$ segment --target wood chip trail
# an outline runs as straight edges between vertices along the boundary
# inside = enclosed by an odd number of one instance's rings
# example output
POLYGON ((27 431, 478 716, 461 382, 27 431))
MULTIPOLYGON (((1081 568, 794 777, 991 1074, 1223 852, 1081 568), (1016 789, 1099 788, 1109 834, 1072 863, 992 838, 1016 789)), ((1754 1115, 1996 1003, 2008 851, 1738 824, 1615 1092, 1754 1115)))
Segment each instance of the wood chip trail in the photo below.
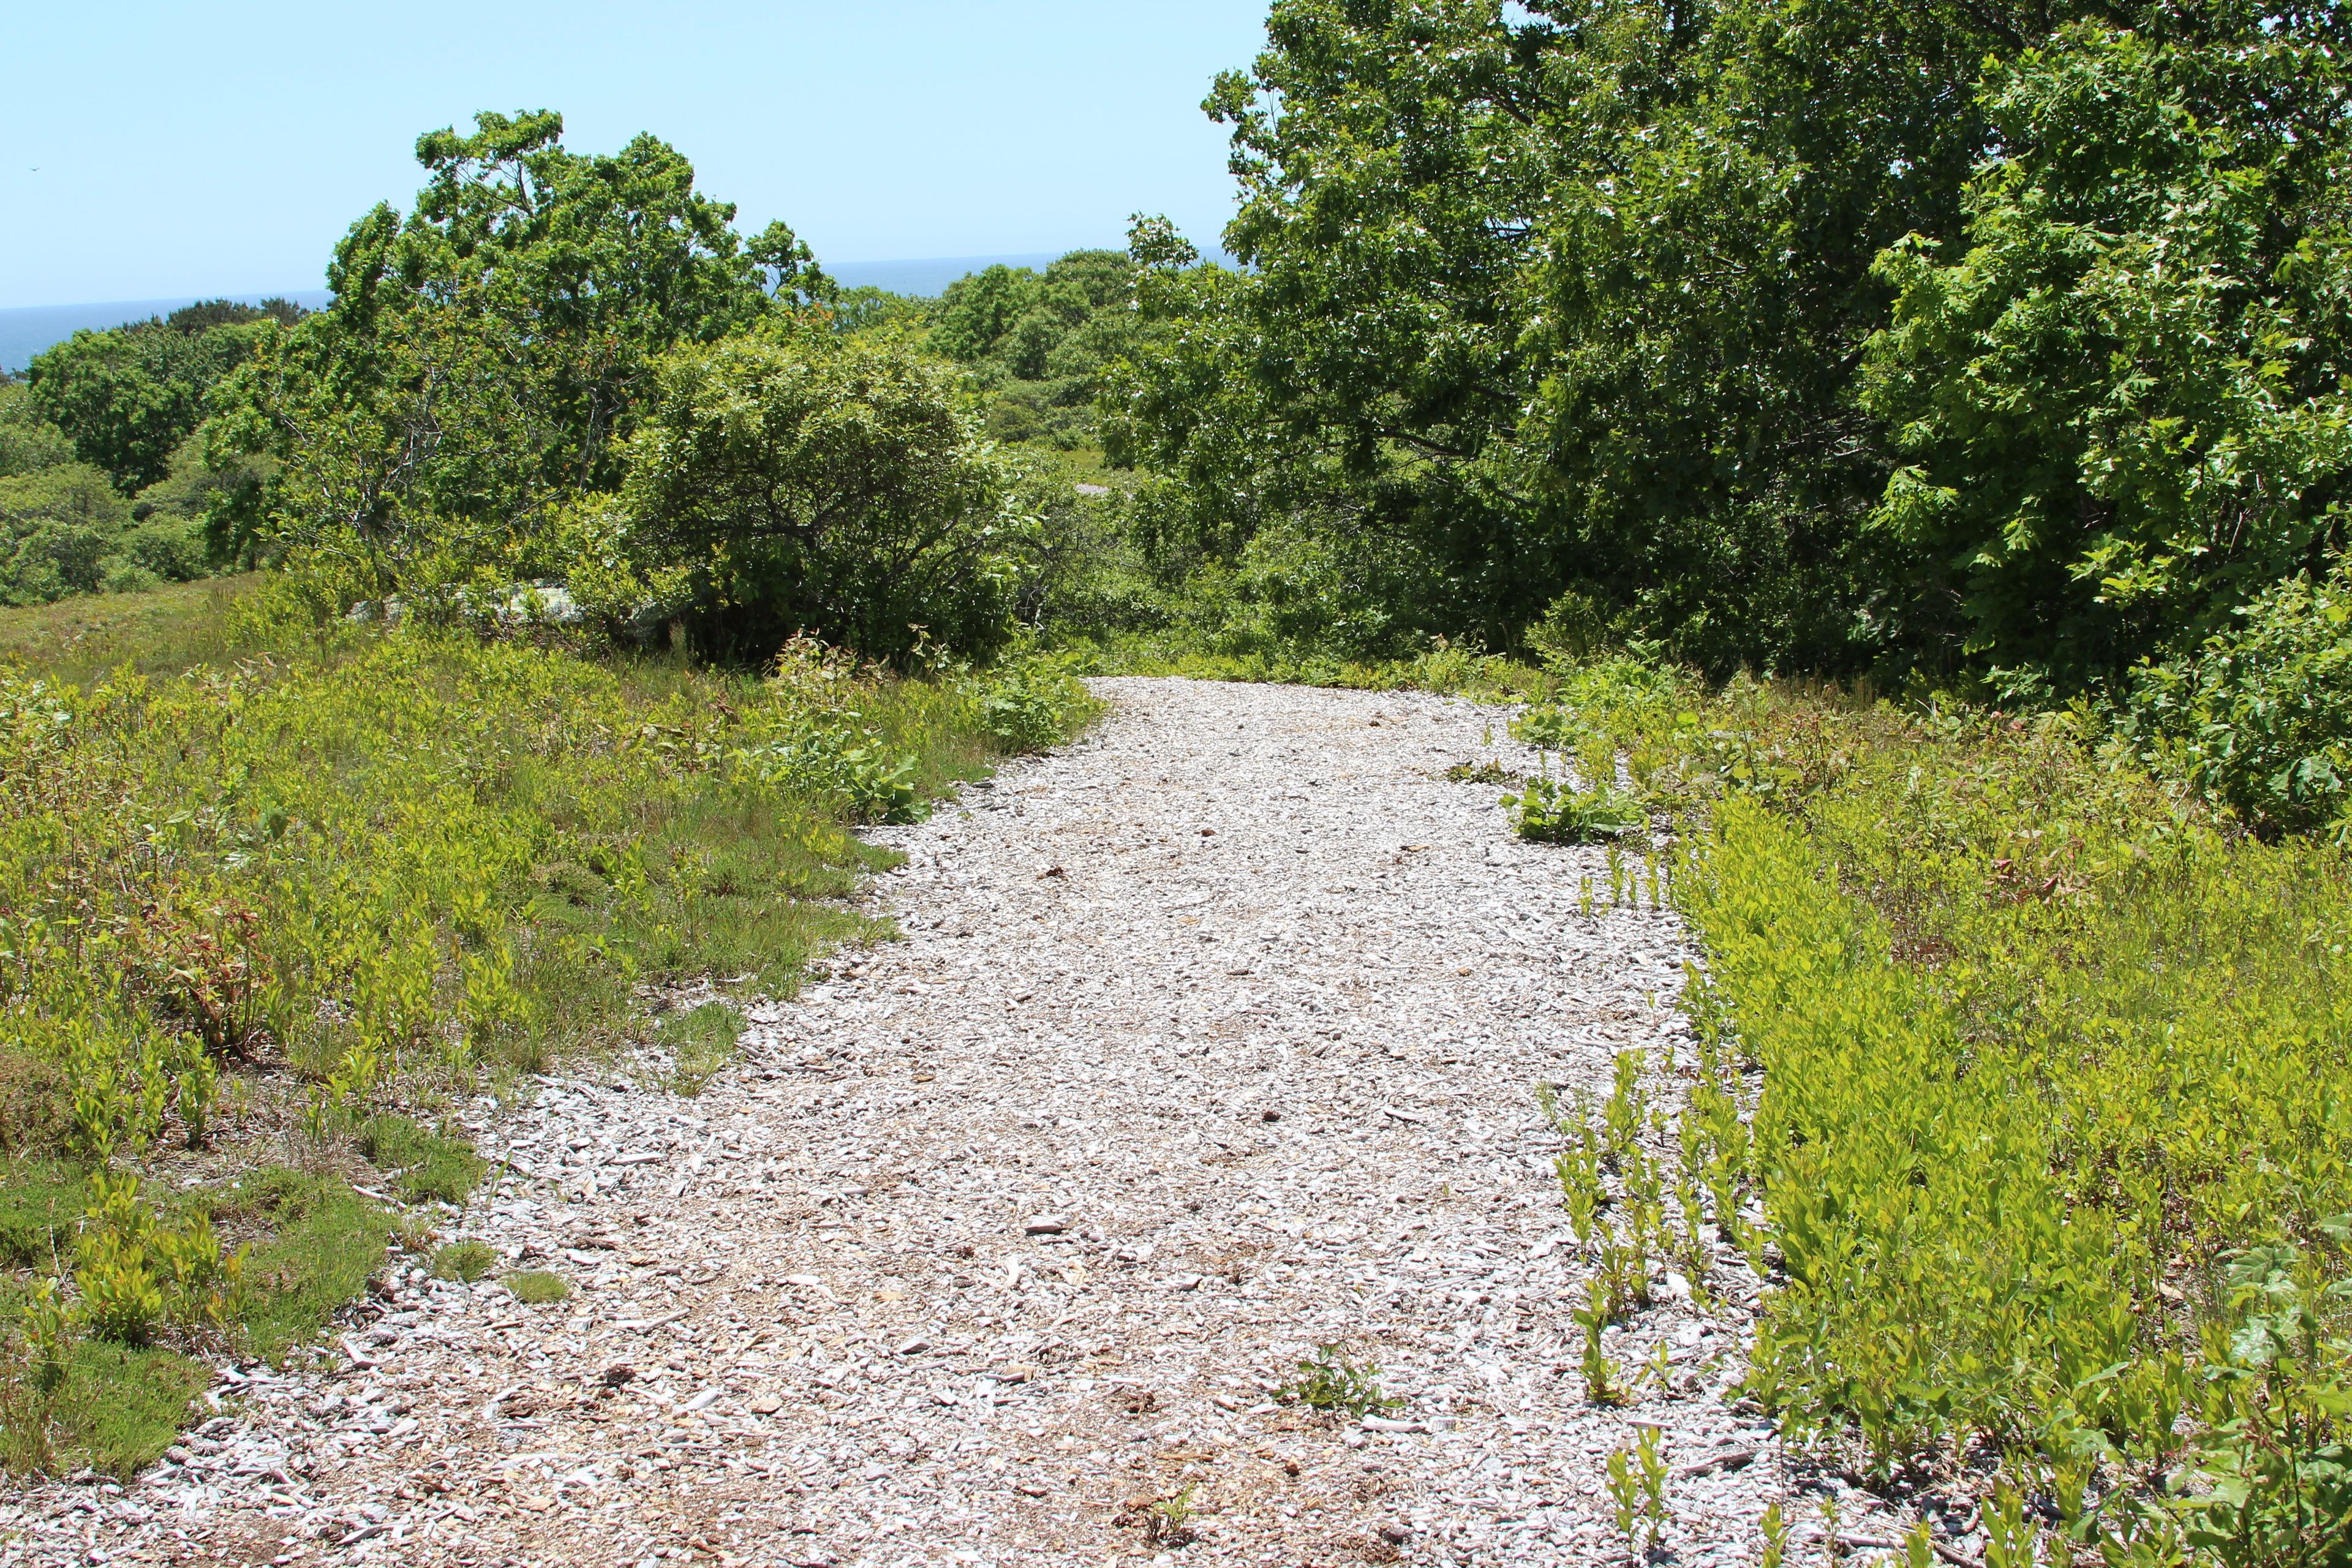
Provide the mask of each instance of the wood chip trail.
POLYGON ((1617 1362, 1659 1369, 1624 1409, 1588 1406, 1577 1368, 1585 1268, 1563 1221, 1538 1082, 1606 1093, 1615 1050, 1688 1048, 1675 1005, 1687 952, 1671 913, 1608 905, 1602 851, 1516 841, 1490 784, 1448 781, 1453 763, 1529 765, 1498 710, 1426 695, 1119 679, 1097 683, 1112 714, 1067 752, 1012 766, 922 825, 874 835, 908 857, 870 891, 908 939, 848 955, 793 1002, 759 1006, 740 1061, 693 1100, 649 1088, 630 1063, 546 1082, 528 1107, 474 1107, 477 1138, 515 1171, 446 1227, 572 1282, 569 1301, 521 1307, 493 1279, 467 1287, 408 1273, 339 1326, 338 1373, 233 1371, 211 1395, 223 1412, 130 1487, 50 1485, 0 1510, 0 1562, 745 1563, 814 1565, 1625 1562, 1603 1463, 1653 1424, 1676 1468, 1665 1544, 1683 1563, 1755 1562, 1759 1515, 1788 1484, 1776 1442, 1721 1395, 1738 1375, 1746 1308, 1666 1302, 1610 1337, 1617 1362), (1362 1422, 1319 1416, 1274 1395, 1324 1345, 1378 1372, 1396 1405, 1362 1422))

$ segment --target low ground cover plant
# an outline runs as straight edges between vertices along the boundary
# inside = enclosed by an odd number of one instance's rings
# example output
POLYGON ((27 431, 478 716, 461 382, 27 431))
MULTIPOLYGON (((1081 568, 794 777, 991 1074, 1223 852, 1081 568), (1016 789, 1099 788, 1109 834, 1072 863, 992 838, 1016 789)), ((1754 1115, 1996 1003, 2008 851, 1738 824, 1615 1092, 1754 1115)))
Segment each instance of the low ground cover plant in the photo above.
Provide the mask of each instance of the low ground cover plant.
MULTIPOLYGON (((1054 715, 1082 721, 1066 676, 1010 670, 907 679, 800 639, 762 670, 703 670, 674 658, 589 658, 529 642, 315 621, 284 613, 276 585, 243 600, 210 640, 187 635, 190 613, 111 616, 100 634, 119 662, 89 671, 85 626, 47 608, 1 629, 0 805, 0 1464, 134 1468, 168 1442, 202 1373, 185 1352, 281 1353, 304 1342, 384 1263, 389 1238, 430 1253, 434 1215, 467 1200, 485 1165, 439 1113, 457 1093, 545 1068, 557 1053, 670 1037, 682 1089, 695 1089, 730 1058, 740 1012, 721 997, 656 1028, 658 999, 692 982, 786 995, 807 963, 834 946, 887 935, 840 898, 886 857, 854 836, 857 823, 919 816, 937 793, 1011 747, 985 721, 992 692, 1025 692, 1042 718, 1019 741, 1045 744, 1054 715), (155 1393, 145 1404, 116 1398, 121 1379, 155 1393)), ((458 1249, 439 1261, 456 1278, 480 1278, 493 1264, 458 1249)), ((516 1276, 517 1294, 552 1300, 548 1281, 516 1276)))
POLYGON ((2351 881, 2343 850, 2317 837, 2267 842, 2182 782, 2160 779, 2088 711, 2021 717, 1738 682, 1717 693, 1633 690, 1620 673, 1520 723, 1530 738, 1613 763, 1656 820, 1676 825, 1672 889, 1706 954, 1686 1001, 1698 1029, 1694 1083, 1670 1105, 1638 1090, 1660 1065, 1623 1060, 1612 1101, 1559 1113, 1571 1144, 1560 1168, 1572 1223, 1601 1264, 1585 1375, 1594 1399, 1613 1402, 1625 1378, 1599 1351, 1601 1328, 1641 1302, 1657 1268, 1686 1269, 1703 1297, 1717 1239, 1748 1258, 1767 1284, 1747 1387, 1790 1431, 1886 1484, 1964 1484, 1984 1458, 2062 1538, 2132 1561, 2315 1562, 2352 1531, 2352 1492, 2341 1486, 2352 1203, 2351 881))

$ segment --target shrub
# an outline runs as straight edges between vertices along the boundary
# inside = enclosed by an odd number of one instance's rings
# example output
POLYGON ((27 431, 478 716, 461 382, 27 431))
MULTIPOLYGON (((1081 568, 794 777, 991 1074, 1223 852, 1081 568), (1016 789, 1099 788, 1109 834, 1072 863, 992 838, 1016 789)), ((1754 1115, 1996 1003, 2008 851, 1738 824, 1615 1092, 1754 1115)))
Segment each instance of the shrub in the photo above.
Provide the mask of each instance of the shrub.
POLYGON ((2209 640, 2196 656, 2135 670, 2131 717, 2155 744, 2151 759, 2236 809, 2251 825, 2265 832, 2305 830, 2342 819, 2352 785, 2352 563, 2340 560, 2320 582, 2301 575, 2278 584, 2239 610, 2239 626, 2209 640))
POLYGON ((206 567, 205 534, 201 521, 158 517, 131 529, 114 542, 113 553, 123 563, 147 574, 152 582, 188 582, 204 575, 206 567))
POLYGON ((1035 658, 1015 662, 979 682, 981 726, 1000 749, 1013 755, 1041 752, 1063 742, 1101 710, 1101 705, 1063 663, 1035 658))
POLYGON ((64 431, 31 409, 29 389, 20 384, 0 384, 0 479, 62 466, 75 460, 72 442, 64 431))
POLYGON ((94 592, 104 584, 107 563, 131 517, 131 507, 100 470, 84 464, 68 464, 0 480, 0 604, 23 605, 45 603, 70 594, 94 592))
POLYGON ((1522 837, 1539 842, 1580 844, 1618 837, 1643 825, 1645 819, 1638 802, 1611 783, 1580 790, 1567 780, 1529 779, 1518 794, 1502 796, 1502 803, 1511 813, 1514 829, 1522 837))
POLYGON ((687 616, 702 647, 761 658, 797 633, 807 632, 874 658, 904 660, 925 637, 967 656, 985 656, 1009 637, 1034 526, 1007 505, 1011 475, 958 406, 952 375, 891 341, 800 328, 683 350, 666 362, 642 427, 630 442, 624 500, 637 556, 654 565, 690 567, 696 589, 687 616))

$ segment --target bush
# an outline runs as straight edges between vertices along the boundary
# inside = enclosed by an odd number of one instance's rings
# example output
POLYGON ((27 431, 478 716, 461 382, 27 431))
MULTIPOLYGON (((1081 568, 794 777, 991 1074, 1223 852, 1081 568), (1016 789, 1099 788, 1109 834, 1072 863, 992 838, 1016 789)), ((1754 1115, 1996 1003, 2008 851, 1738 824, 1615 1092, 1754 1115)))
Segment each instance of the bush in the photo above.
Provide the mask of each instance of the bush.
POLYGON ((105 473, 78 462, 0 479, 0 605, 44 604, 72 594, 95 592, 104 584, 108 564, 131 516, 131 504, 116 492, 105 473))
POLYGON ((2198 655, 2135 670, 2130 716, 2153 743, 2152 760, 2229 805, 2259 831, 2295 831, 2344 821, 2352 784, 2352 563, 2340 560, 2320 583, 2300 576, 2277 584, 2239 610, 2240 625, 2209 640, 2198 655))
POLYGON ((971 658, 989 654, 1009 637, 1035 527, 1007 504, 1012 476, 959 408, 953 375, 892 342, 798 328, 678 352, 665 363, 643 426, 630 443, 624 498, 633 551, 653 568, 689 568, 693 591, 685 616, 699 647, 719 654, 763 658, 796 634, 809 633, 876 659, 904 660, 926 639, 971 658))
POLYGON ((1044 751, 1066 740, 1101 710, 1101 705, 1062 663, 1048 660, 1030 658, 993 673, 979 684, 981 725, 998 747, 1009 753, 1023 754, 1044 751))
POLYGON ((1538 778, 1528 781, 1519 794, 1502 796, 1502 804, 1511 812, 1514 828, 1521 837, 1538 842, 1581 844, 1620 837, 1643 824, 1645 818, 1637 801, 1610 783, 1580 790, 1568 781, 1538 778))
POLYGON ((0 479, 59 467, 74 461, 73 445, 63 430, 32 411, 28 389, 20 384, 0 384, 0 479))

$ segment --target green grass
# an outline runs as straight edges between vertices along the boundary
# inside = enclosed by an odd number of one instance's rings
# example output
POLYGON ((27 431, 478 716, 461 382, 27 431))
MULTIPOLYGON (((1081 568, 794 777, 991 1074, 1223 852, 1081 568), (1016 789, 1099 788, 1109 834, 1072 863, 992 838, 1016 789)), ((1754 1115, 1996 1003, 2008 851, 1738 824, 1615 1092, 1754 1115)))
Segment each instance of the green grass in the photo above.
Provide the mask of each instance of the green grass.
POLYGON ((499 1261, 495 1250, 486 1244, 477 1241, 467 1241, 442 1247, 433 1254, 431 1270, 435 1278, 457 1282, 471 1283, 487 1276, 499 1261))
POLYGON ((75 1236, 87 1201, 87 1173, 66 1160, 28 1158, 11 1162, 0 1174, 0 1268, 54 1271, 73 1258, 75 1236))
MULTIPOLYGON (((25 1350, 32 1282, 44 1277, 74 1277, 76 1232, 88 1228, 89 1172, 68 1161, 19 1162, 0 1183, 0 1233, 38 1258, 14 1257, 0 1279, 0 1464, 18 1472, 89 1468, 123 1478, 154 1459, 193 1412, 192 1398, 211 1381, 209 1371, 170 1343, 128 1344, 85 1333, 68 1340, 59 1363, 64 1381, 49 1387, 25 1350)), ((226 1316, 205 1331, 243 1352, 272 1359, 315 1337, 383 1265, 391 1216, 336 1179, 272 1166, 222 1186, 205 1187, 154 1199, 159 1220, 179 1226, 199 1217, 215 1226, 226 1246, 246 1249, 240 1279, 225 1296, 226 1316)))
POLYGON ((562 1279, 551 1272, 532 1270, 511 1273, 505 1277, 504 1284, 516 1300, 527 1305, 551 1304, 567 1299, 571 1289, 562 1279))
POLYGON ((53 1450, 47 1469, 92 1469, 125 1481, 159 1458, 200 1410, 196 1398, 212 1381, 212 1370, 177 1352, 138 1344, 109 1344, 101 1340, 79 1340, 66 1357, 66 1380, 48 1403, 49 1427, 42 1441, 53 1450))
POLYGON ((250 1174, 226 1188, 216 1199, 215 1215, 228 1230, 249 1226, 257 1232, 245 1268, 246 1299, 237 1318, 243 1343, 250 1353, 272 1359, 313 1335, 383 1267, 393 1226, 390 1213, 354 1192, 340 1178, 317 1176, 280 1165, 250 1174))
POLYGON ((359 1151, 373 1163, 398 1173, 402 1195, 412 1202, 436 1200, 461 1206, 479 1182, 487 1164, 463 1139, 425 1132, 407 1118, 384 1113, 362 1122, 356 1140, 359 1151))
POLYGON ((175 674, 199 663, 216 662, 238 651, 240 640, 234 628, 233 605, 251 592, 259 578, 251 574, 168 584, 144 592, 77 596, 37 606, 0 608, 0 661, 13 658, 62 679, 79 683, 101 677, 124 665, 146 675, 175 674))
POLYGON ((690 1097, 698 1095, 710 1080, 735 1059, 744 1022, 739 1009, 724 1002, 713 1000, 663 1019, 659 1033, 662 1043, 671 1051, 673 1064, 668 1085, 675 1093, 690 1097))

